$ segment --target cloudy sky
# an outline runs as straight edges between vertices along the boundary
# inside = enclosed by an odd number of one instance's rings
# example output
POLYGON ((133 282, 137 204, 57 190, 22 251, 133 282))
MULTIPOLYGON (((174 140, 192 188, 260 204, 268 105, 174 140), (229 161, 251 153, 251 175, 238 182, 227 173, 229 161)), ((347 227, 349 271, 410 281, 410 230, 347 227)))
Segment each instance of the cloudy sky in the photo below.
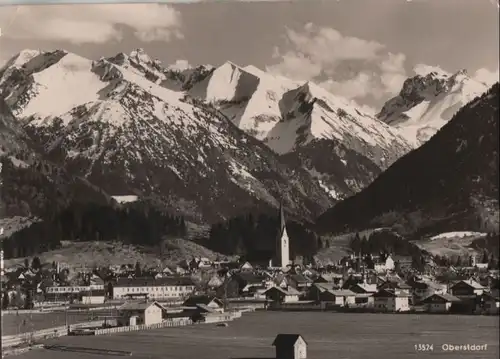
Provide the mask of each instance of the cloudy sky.
POLYGON ((398 92, 404 79, 418 72, 437 67, 449 72, 467 69, 470 75, 488 84, 498 81, 499 43, 499 25, 498 8, 494 0, 309 0, 265 2, 261 0, 252 2, 207 0, 201 3, 189 4, 72 5, 0 6, 0 63, 25 48, 48 50, 62 48, 92 59, 140 48, 166 64, 211 64, 217 66, 228 60, 244 66, 251 64, 269 71, 299 80, 313 80, 332 92, 367 106, 379 108, 383 102, 398 92))

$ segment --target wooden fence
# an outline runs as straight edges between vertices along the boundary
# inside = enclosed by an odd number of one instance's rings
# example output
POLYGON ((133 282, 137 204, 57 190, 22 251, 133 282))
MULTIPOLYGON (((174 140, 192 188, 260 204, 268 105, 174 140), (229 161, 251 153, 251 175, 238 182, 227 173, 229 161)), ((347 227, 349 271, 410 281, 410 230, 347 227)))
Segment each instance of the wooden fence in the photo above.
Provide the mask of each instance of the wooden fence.
POLYGON ((97 321, 80 323, 67 326, 63 326, 45 329, 37 331, 23 333, 16 335, 2 336, 2 346, 5 348, 19 345, 32 342, 36 340, 44 340, 57 337, 64 336, 68 335, 68 331, 75 329, 86 327, 94 327, 101 326, 106 322, 102 320, 97 321))
POLYGON ((94 335, 105 335, 126 332, 143 330, 152 329, 156 329, 169 327, 173 327, 186 326, 194 323, 189 319, 181 318, 179 319, 169 319, 160 323, 148 325, 142 324, 144 325, 126 326, 118 327, 102 329, 98 329, 94 331, 94 335))
MULTIPOLYGON (((183 318, 173 318, 165 320, 161 323, 146 325, 125 326, 112 328, 98 329, 94 331, 94 335, 103 335, 134 331, 163 328, 170 327, 174 327, 185 326, 194 324, 191 319, 183 318)), ((238 311, 234 311, 232 312, 216 314, 206 316, 211 319, 205 323, 214 323, 230 321, 234 319, 242 317, 242 313, 238 311)))

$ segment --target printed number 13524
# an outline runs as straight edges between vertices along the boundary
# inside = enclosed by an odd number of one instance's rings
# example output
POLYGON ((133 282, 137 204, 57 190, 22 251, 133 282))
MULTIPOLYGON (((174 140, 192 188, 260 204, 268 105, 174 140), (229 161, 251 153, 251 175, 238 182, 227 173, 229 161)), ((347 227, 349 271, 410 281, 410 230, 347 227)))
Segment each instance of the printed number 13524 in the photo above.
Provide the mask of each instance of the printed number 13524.
POLYGON ((415 344, 414 347, 416 351, 432 351, 434 350, 433 345, 434 344, 415 344))

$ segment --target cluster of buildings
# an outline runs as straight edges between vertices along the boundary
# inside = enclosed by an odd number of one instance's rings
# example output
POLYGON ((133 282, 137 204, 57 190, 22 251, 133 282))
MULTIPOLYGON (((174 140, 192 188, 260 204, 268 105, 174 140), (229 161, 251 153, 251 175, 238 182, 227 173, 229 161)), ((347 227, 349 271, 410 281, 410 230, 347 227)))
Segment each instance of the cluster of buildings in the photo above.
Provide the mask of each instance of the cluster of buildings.
POLYGON ((261 302, 261 306, 273 309, 298 309, 302 308, 328 310, 353 310, 389 312, 406 312, 414 310, 430 312, 450 312, 498 314, 500 305, 497 273, 489 273, 479 282, 473 278, 444 283, 440 283, 430 276, 416 275, 406 278, 392 272, 381 275, 372 272, 343 274, 334 272, 325 272, 296 266, 285 272, 275 273, 264 271, 241 270, 233 273, 213 291, 220 298, 225 298, 229 303, 246 302, 261 302))
POLYGON ((195 258, 182 260, 175 266, 145 269, 136 264, 94 269, 83 268, 72 274, 68 268, 61 269, 57 264, 45 264, 36 269, 26 266, 6 270, 2 277, 4 291, 2 298, 6 297, 10 305, 20 307, 28 296, 35 302, 78 302, 86 304, 101 304, 107 302, 155 302, 162 306, 179 305, 192 298, 208 295, 209 301, 199 303, 204 310, 216 310, 208 306, 229 307, 250 306, 272 309, 303 308, 327 310, 363 310, 393 312, 406 312, 415 310, 431 312, 499 313, 499 271, 476 265, 470 268, 446 268, 447 272, 454 271, 454 280, 445 280, 432 273, 423 274, 411 269, 412 258, 391 255, 375 261, 369 270, 363 263, 363 259, 354 255, 341 259, 336 265, 320 266, 295 265, 290 259, 290 246, 283 210, 280 209, 280 224, 274 257, 267 262, 256 263, 245 261, 212 261, 206 258, 195 258))
POLYGON ((188 271, 179 274, 167 267, 163 270, 154 269, 142 270, 139 274, 133 266, 124 265, 120 268, 103 268, 72 270, 68 268, 61 269, 58 265, 42 264, 40 268, 35 269, 27 266, 6 269, 2 278, 2 303, 5 310, 9 307, 21 309, 28 309, 38 305, 65 303, 100 304, 111 300, 122 301, 147 298, 153 300, 160 300, 176 302, 182 300, 195 291, 195 285, 188 271))

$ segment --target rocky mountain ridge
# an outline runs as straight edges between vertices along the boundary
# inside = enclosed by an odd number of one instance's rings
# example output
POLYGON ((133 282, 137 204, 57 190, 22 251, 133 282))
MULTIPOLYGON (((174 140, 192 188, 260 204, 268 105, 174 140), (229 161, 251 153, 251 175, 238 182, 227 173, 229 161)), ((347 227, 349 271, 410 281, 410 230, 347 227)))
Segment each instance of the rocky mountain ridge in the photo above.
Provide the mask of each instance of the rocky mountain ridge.
MULTIPOLYGON (((9 65, 0 72, 3 95, 9 108, 33 140, 50 160, 62 166, 71 173, 87 180, 110 195, 133 195, 159 203, 166 209, 195 221, 216 221, 256 208, 273 208, 283 199, 289 211, 302 218, 310 218, 333 202, 323 188, 304 169, 287 167, 268 147, 238 129, 217 110, 205 104, 193 104, 183 100, 186 95, 165 88, 147 78, 135 66, 131 69, 127 58, 119 55, 112 62, 107 59, 92 61, 61 50, 30 56, 18 55, 14 69, 9 65)), ((148 67, 155 68, 155 62, 147 62, 148 67)))
POLYGON ((460 108, 488 90, 488 86, 471 78, 465 69, 452 74, 438 69, 428 73, 422 73, 410 78, 405 81, 399 94, 386 102, 380 112, 376 115, 378 119, 401 130, 402 135, 417 146, 425 142, 431 137, 445 124, 449 121, 460 108))

